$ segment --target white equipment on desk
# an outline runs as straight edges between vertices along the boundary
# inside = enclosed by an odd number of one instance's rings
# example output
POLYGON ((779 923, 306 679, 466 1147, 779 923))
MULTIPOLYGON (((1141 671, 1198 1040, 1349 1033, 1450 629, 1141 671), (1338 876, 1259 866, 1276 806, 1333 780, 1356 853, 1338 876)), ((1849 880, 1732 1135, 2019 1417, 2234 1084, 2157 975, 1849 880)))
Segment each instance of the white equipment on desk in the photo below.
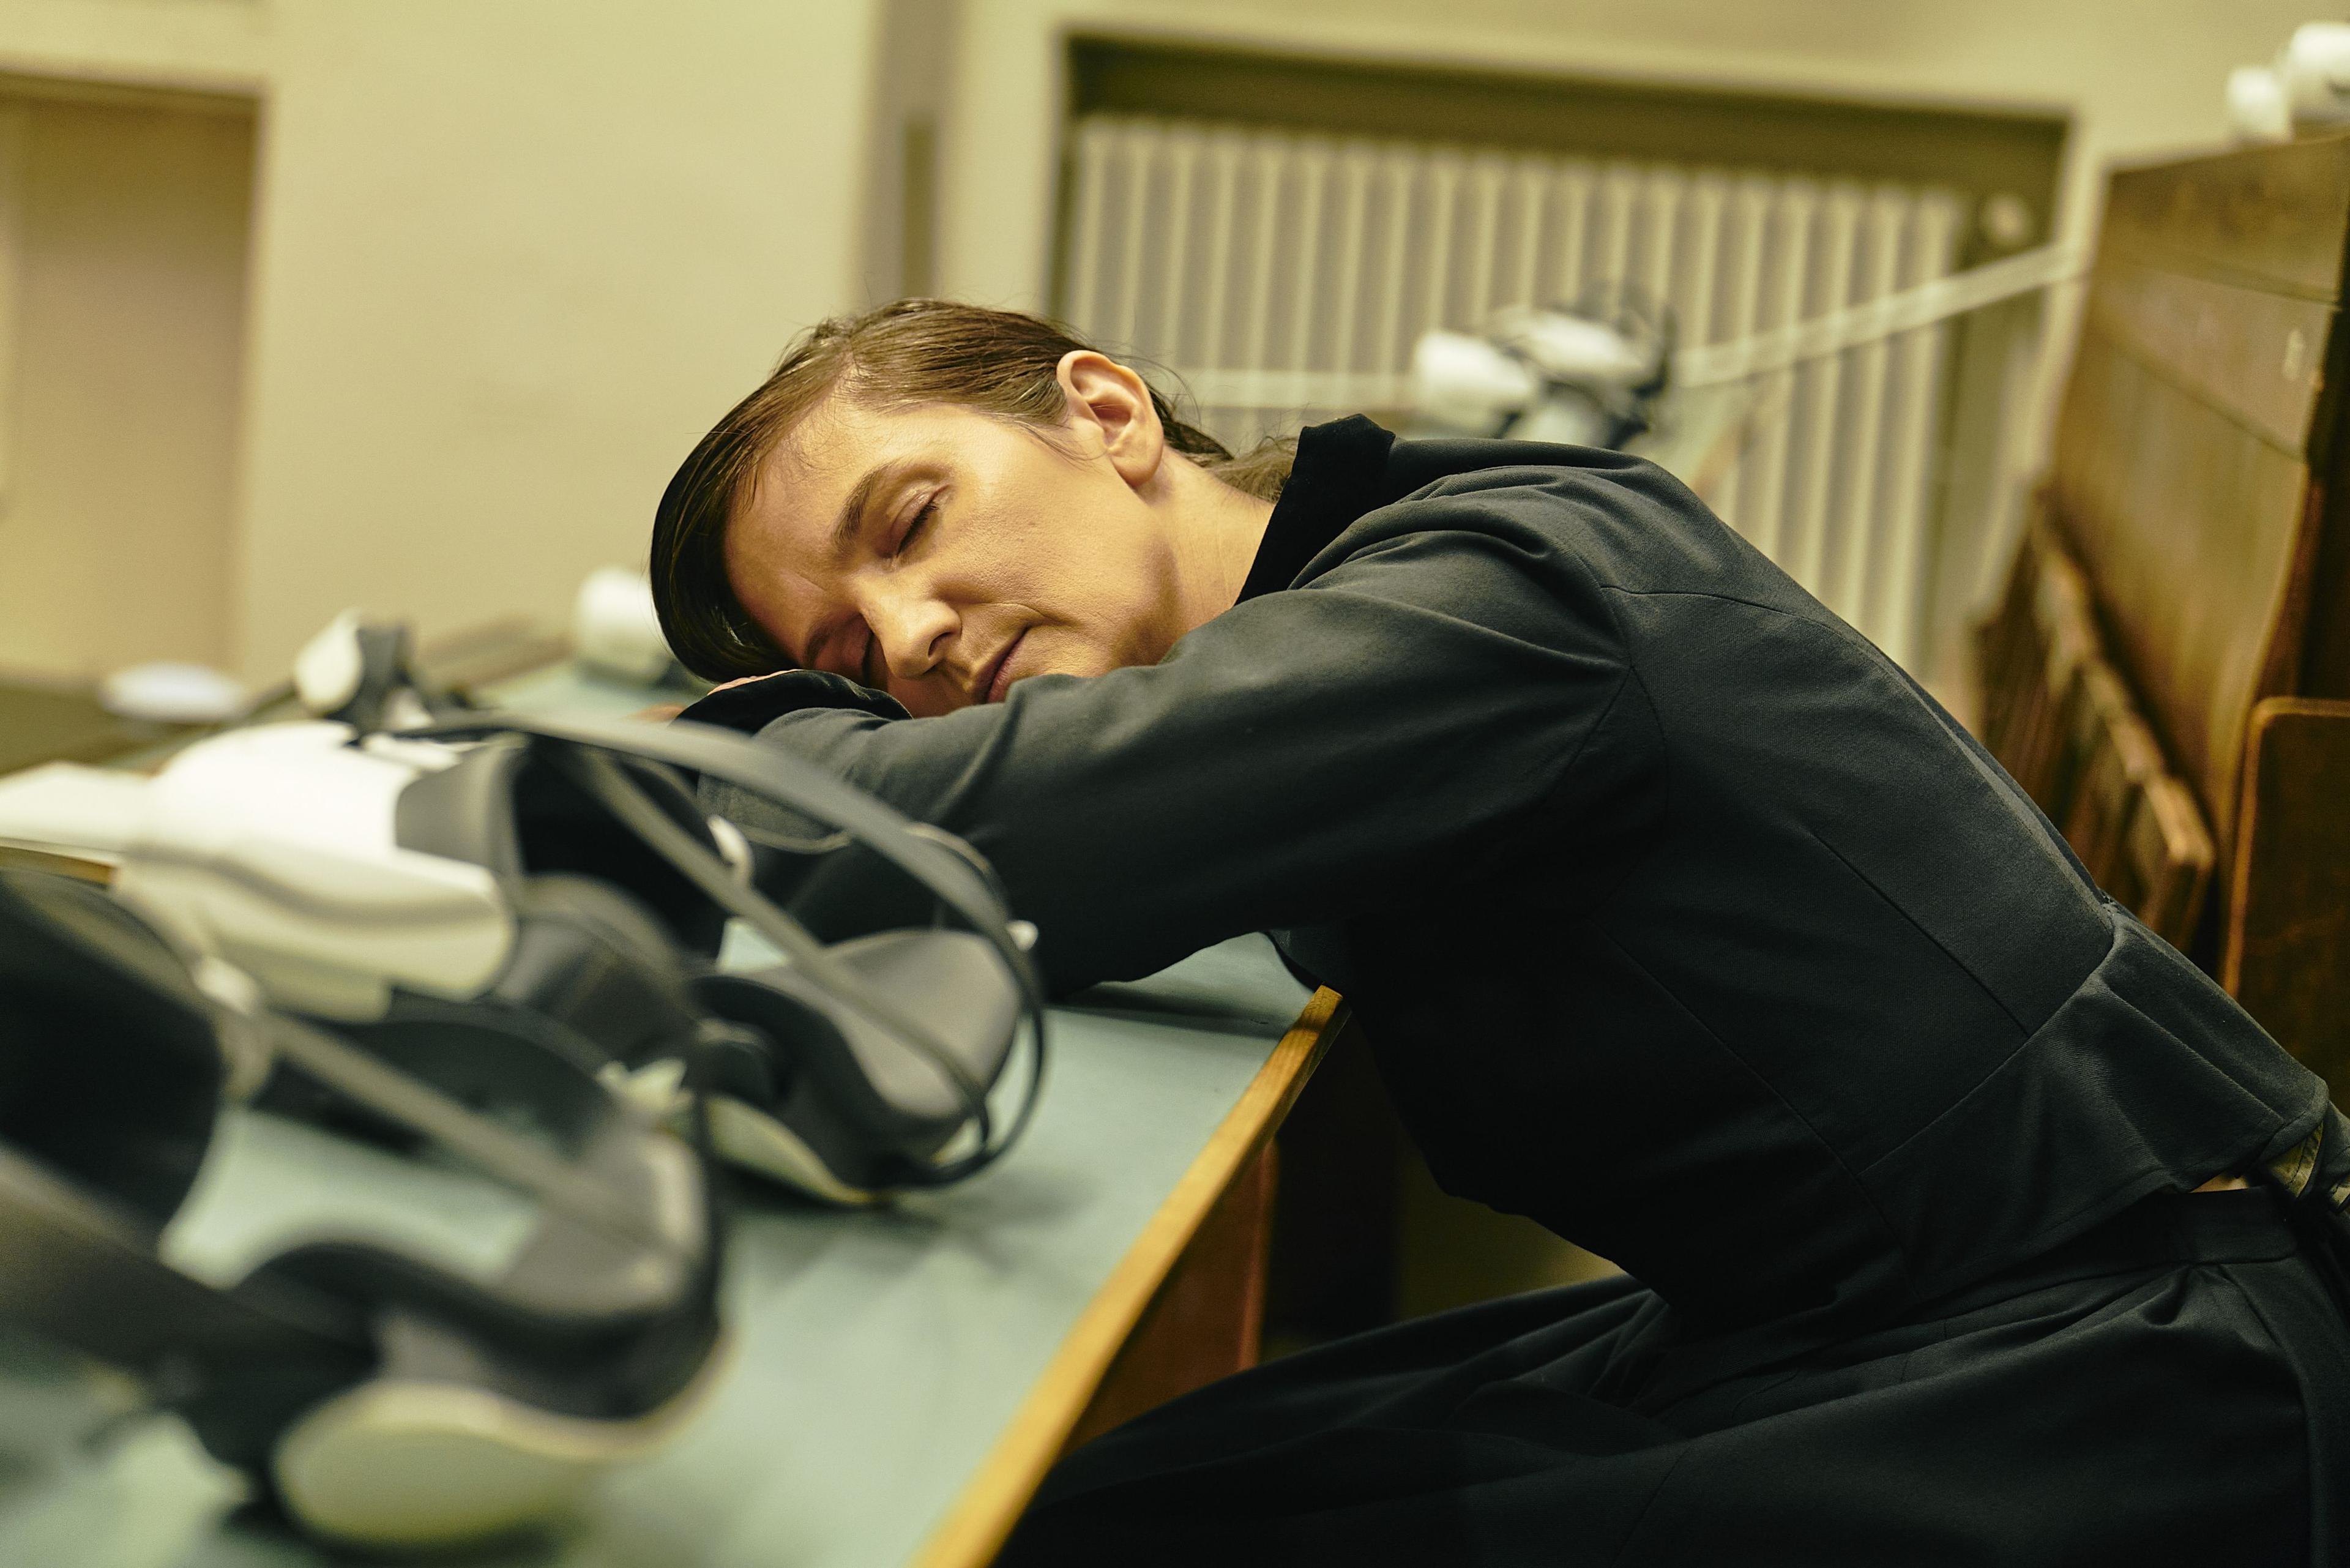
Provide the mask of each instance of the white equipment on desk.
POLYGON ((2293 135, 2292 109, 2282 83, 2271 67, 2247 66, 2231 70, 2226 85, 2227 117, 2230 132, 2238 141, 2251 143, 2289 141, 2293 135))
POLYGON ((1440 331, 1425 333, 1415 346, 1411 374, 1413 412, 1419 426, 1434 431, 1615 448, 1648 429, 1651 410, 1667 388, 1672 352, 1670 326, 1628 308, 1609 312, 1556 307, 1514 307, 1498 313, 1475 335, 1440 331))
POLYGON ((2314 22, 2297 27, 2270 65, 2240 67, 2230 73, 2225 88, 2230 131, 2240 141, 2251 143, 2289 141, 2298 130, 2324 130, 2350 122, 2350 23, 2314 22))
POLYGON ((685 1114, 684 1079, 702 1064, 712 1071, 712 1126, 720 1153, 819 1197, 847 1203, 962 1179, 998 1157, 1024 1123, 1041 1080, 1044 996, 1024 946, 976 855, 805 763, 707 726, 569 722, 464 711, 404 684, 400 639, 343 619, 297 661, 296 684, 308 704, 344 717, 237 730, 189 745, 151 779, 57 764, 0 783, 0 841, 111 861, 116 895, 189 950, 216 957, 254 977, 274 1005, 314 1018, 392 1056, 469 1029, 527 1028, 668 1114, 685 1114), (907 878, 924 894, 920 921, 824 943, 760 888, 752 847, 733 824, 702 812, 679 769, 726 780, 825 827, 799 858, 860 848, 865 877, 907 878), (1035 1055, 1025 1100, 1002 1137, 987 1100, 1025 1019, 1035 1055), (730 919, 744 921, 785 957, 756 974, 719 974, 713 964, 730 919), (360 714, 399 719, 415 727, 378 731, 360 714))
POLYGON ((515 940, 514 918, 488 868, 401 846, 396 836, 400 796, 411 785, 456 763, 451 748, 381 735, 359 738, 344 723, 279 723, 231 732, 187 747, 154 778, 57 763, 0 784, 0 840, 112 862, 116 896, 191 946, 251 972, 275 1002, 321 1017, 357 1022, 382 1017, 398 988, 452 998, 475 995, 505 966, 515 940))
POLYGON ((2338 125, 2350 119, 2350 22, 2312 22, 2298 27, 2281 49, 2272 68, 2292 122, 2296 126, 2321 127, 2338 125))
POLYGON ((572 627, 573 655, 585 667, 638 684, 656 685, 672 678, 680 670, 660 626, 648 575, 619 567, 603 567, 588 575, 575 599, 572 627))
POLYGON ((199 664, 159 660, 130 666, 109 673, 99 684, 98 694, 101 706, 113 714, 133 720, 172 724, 215 724, 229 722, 244 711, 251 698, 243 684, 223 671, 199 664))

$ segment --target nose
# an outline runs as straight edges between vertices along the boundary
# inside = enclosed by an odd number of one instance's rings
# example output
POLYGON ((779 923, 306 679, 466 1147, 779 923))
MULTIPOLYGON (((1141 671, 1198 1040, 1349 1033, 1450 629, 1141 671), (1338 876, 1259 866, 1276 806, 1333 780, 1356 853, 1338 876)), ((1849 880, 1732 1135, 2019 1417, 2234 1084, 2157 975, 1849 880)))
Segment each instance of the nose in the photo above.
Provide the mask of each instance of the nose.
POLYGON ((922 679, 938 667, 960 620, 953 607, 923 585, 895 581, 874 587, 865 613, 889 675, 910 682, 922 679))

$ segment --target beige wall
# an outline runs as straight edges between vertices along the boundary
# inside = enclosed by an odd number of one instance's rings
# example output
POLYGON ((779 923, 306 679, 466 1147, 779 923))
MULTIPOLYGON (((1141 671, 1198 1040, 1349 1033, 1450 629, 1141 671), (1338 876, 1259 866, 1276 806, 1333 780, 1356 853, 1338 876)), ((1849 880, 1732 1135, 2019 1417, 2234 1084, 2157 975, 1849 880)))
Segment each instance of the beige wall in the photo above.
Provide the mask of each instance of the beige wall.
POLYGON ((250 673, 275 671, 321 618, 346 604, 413 617, 425 635, 515 610, 559 618, 583 576, 600 563, 640 561, 659 490, 694 438, 760 376, 794 329, 851 301, 858 286, 861 153, 875 26, 871 4, 578 4, 565 0, 279 0, 263 184, 238 658, 250 673))
POLYGON ((266 85, 271 38, 271 0, 6 0, 0 4, 0 70, 57 80, 255 93, 266 85))
MULTIPOLYGON (((692 439, 762 374, 791 333, 866 291, 868 109, 879 81, 878 0, 0 0, 0 71, 54 81, 248 90, 264 109, 243 437, 210 435, 203 482, 234 462, 240 525, 105 523, 120 556, 169 534, 172 569, 214 619, 204 637, 177 636, 173 653, 209 651, 256 679, 276 675, 307 633, 346 604, 412 618, 426 635, 519 610, 558 620, 583 575, 601 563, 640 561, 659 489, 692 439)), ((85 668, 94 657, 85 622, 58 600, 42 620, 15 615, 5 645, 46 668, 85 668)), ((26 460, 88 473, 93 490, 116 482, 88 446, 28 425, 26 460)), ((0 576, 36 598, 87 577, 86 564, 18 556, 0 576)), ((112 346, 161 344, 187 327, 110 302, 112 346)), ((27 361, 23 398, 46 400, 51 373, 27 361)), ((168 224, 175 196, 163 194, 152 220, 168 224)))
POLYGON ((94 675, 121 663, 153 658, 222 661, 231 650, 234 509, 254 131, 250 115, 121 104, 26 100, 6 101, 26 130, 16 213, 14 405, 7 431, 8 483, 0 500, 0 670, 67 677, 94 675))
MULTIPOLYGON (((18 556, 0 573, 0 659, 85 669, 104 657, 90 561, 151 562, 179 596, 165 610, 122 618, 155 633, 157 651, 208 649, 256 677, 279 671, 310 628, 347 603, 415 618, 428 633, 517 609, 558 618, 579 577, 597 564, 638 559, 659 487, 685 447, 801 326, 861 298, 889 292, 899 202, 895 119, 942 102, 939 279, 944 289, 1014 306, 1042 300, 1058 108, 1059 39, 1065 28, 1156 31, 1257 46, 1897 98, 2067 107, 2079 116, 2067 217, 2080 226, 2106 158, 2210 142, 2226 67, 2270 53, 2307 8, 2276 0, 0 0, 0 72, 248 91, 264 106, 253 297, 241 447, 217 394, 218 305, 178 308, 162 287, 59 306, 25 342, 28 407, 44 364, 148 362, 148 387, 202 359, 214 393, 164 400, 193 422, 141 420, 159 433, 154 464, 113 462, 37 422, 66 419, 64 397, 18 430, 21 462, 52 469, 24 474, 26 508, 44 485, 80 483, 83 557, 18 556), (101 350, 89 358, 56 346, 104 318, 101 350), (221 520, 224 465, 241 458, 234 527, 221 520), (133 493, 141 469, 185 483, 133 493)), ((158 234, 213 213, 209 260, 172 263, 218 276, 224 169, 131 218, 135 182, 110 186, 123 223, 151 223, 158 234)))
POLYGON ((864 242, 858 306, 936 288, 938 141, 953 62, 960 46, 957 0, 879 0, 879 27, 869 119, 872 126, 864 192, 864 242))

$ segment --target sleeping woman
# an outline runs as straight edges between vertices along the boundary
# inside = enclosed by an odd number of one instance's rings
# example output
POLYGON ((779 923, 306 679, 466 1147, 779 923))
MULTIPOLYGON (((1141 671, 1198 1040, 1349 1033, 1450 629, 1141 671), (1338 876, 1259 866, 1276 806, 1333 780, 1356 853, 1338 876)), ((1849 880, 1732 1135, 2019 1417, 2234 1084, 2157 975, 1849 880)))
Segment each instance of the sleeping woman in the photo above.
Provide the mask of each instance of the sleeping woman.
MULTIPOLYGON (((1787 1564, 2286 1564, 2350 1560, 2350 1126, 2303 1069, 2200 972, 2099 891, 2023 793, 1913 680, 1653 466, 1610 451, 1478 441, 1406 441, 1357 417, 1233 460, 1126 367, 1040 319, 933 301, 908 301, 817 327, 693 450, 660 501, 651 552, 662 625, 686 665, 729 686, 691 714, 746 730, 971 841, 993 862, 1056 990, 1140 975, 1232 934, 1269 930, 1293 966, 1347 995, 1407 1127, 1441 1184, 1617 1260, 1622 1277, 1474 1306, 1335 1344, 1212 1385, 1079 1449, 1051 1475, 1006 1552, 1006 1563, 1787 1564)), ((713 787, 710 805, 758 823, 758 803, 713 787)))

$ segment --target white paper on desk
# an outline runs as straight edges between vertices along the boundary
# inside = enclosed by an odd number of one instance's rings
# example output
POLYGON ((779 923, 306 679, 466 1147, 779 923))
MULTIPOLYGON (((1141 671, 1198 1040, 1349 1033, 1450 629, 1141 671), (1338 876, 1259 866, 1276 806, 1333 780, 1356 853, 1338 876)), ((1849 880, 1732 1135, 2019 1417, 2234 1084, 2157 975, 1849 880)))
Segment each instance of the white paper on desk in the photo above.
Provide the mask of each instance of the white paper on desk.
POLYGON ((147 819, 152 781, 142 775, 55 762, 0 779, 0 844, 62 853, 109 864, 119 862, 147 819))

